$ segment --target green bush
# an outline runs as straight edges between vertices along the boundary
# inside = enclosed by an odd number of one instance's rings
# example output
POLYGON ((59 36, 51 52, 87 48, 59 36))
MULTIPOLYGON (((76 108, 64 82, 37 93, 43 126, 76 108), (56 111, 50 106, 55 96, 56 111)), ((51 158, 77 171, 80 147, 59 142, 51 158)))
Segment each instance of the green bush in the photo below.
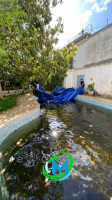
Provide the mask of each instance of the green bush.
POLYGON ((95 83, 91 83, 93 84, 89 84, 88 87, 89 91, 93 91, 94 89, 94 87, 95 83))

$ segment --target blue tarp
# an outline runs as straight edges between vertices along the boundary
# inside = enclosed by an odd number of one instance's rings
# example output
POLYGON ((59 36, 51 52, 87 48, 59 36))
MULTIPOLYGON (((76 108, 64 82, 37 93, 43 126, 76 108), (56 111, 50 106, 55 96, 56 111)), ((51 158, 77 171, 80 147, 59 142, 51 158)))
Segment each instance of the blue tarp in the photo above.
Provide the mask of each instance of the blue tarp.
POLYGON ((75 89, 73 88, 66 88, 58 86, 57 86, 52 90, 51 94, 55 95, 56 96, 57 96, 64 93, 64 92, 68 93, 66 92, 74 92, 75 89))
POLYGON ((84 93, 84 89, 83 91, 82 87, 77 88, 76 90, 73 88, 69 88, 65 89, 65 88, 57 86, 53 89, 51 93, 47 93, 40 84, 39 86, 39 89, 35 89, 34 93, 37 97, 38 95, 38 101, 41 103, 49 103, 66 102, 72 100, 74 98, 79 94, 83 94, 84 93))

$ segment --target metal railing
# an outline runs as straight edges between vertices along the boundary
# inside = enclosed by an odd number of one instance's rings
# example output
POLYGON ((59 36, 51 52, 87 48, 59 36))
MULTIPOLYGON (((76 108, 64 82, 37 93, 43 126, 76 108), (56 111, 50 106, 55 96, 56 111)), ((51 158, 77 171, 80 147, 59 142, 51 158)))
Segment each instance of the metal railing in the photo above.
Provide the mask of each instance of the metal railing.
POLYGON ((86 28, 81 30, 81 32, 79 32, 79 33, 75 35, 66 42, 65 43, 64 45, 59 48, 60 49, 61 49, 68 45, 78 38, 85 33, 93 34, 106 27, 111 24, 112 24, 112 14, 107 18, 106 18, 97 24, 93 26, 92 24, 89 24, 86 28))

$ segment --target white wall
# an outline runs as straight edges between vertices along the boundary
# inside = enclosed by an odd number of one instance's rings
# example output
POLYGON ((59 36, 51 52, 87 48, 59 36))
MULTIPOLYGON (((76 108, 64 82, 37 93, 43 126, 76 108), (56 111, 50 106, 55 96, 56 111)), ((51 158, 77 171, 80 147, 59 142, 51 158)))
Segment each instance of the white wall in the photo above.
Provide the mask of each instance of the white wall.
POLYGON ((74 75, 75 71, 74 69, 69 69, 67 72, 67 76, 65 77, 64 82, 63 84, 65 88, 67 88, 74 87, 75 83, 75 73, 74 75))
POLYGON ((111 59, 112 57, 112 26, 109 27, 99 32, 91 37, 87 39, 83 40, 76 44, 78 47, 76 58, 76 64, 73 66, 76 68, 81 68, 88 64, 89 64, 102 61, 107 59, 111 59))
POLYGON ((87 88, 89 84, 93 83, 94 81, 95 85, 95 90, 101 94, 108 95, 112 95, 112 64, 107 64, 103 65, 97 66, 82 68, 84 69, 79 69, 75 70, 75 73, 74 78, 75 82, 74 87, 77 88, 77 75, 85 75, 85 88, 87 88))
POLYGON ((85 75, 85 88, 87 88, 88 84, 95 83, 95 90, 101 94, 108 95, 112 95, 112 26, 110 26, 106 28, 97 33, 88 39, 85 39, 76 44, 78 47, 77 55, 74 59, 73 66, 74 70, 68 70, 67 75, 67 76, 64 81, 64 87, 72 87, 77 88, 77 76, 80 75, 85 75))

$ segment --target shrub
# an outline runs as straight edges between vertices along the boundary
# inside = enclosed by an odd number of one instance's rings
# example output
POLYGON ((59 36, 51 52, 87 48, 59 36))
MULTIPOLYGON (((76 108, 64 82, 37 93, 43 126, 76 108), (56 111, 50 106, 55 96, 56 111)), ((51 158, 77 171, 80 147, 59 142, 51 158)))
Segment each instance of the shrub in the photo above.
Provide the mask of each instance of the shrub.
POLYGON ((89 91, 93 91, 94 89, 94 87, 95 83, 91 83, 93 84, 89 84, 88 87, 89 91))

